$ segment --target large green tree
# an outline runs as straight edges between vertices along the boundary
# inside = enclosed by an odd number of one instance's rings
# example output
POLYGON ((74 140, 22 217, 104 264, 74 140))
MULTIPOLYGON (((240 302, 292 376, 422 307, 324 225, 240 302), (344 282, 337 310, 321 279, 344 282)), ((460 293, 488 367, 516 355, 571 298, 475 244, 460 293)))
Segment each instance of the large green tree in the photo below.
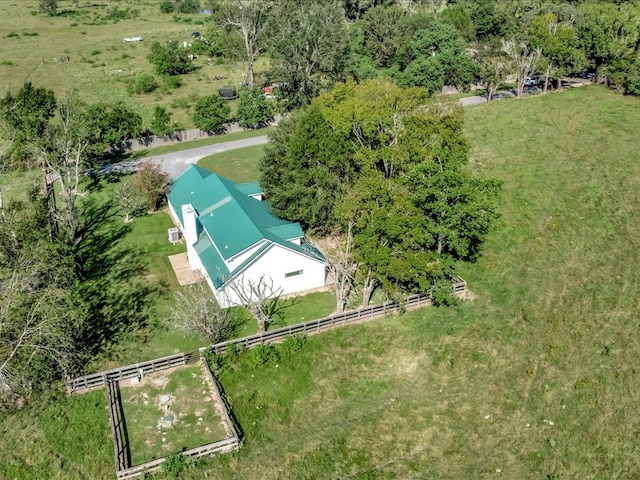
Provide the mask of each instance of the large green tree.
POLYGON ((311 0, 280 0, 273 9, 269 21, 267 37, 270 45, 271 69, 271 77, 281 84, 281 98, 288 109, 296 108, 307 104, 320 90, 346 78, 349 65, 349 41, 347 29, 344 19, 344 11, 339 1, 316 2, 311 0))
POLYGON ((554 13, 550 12, 535 18, 529 29, 529 42, 532 48, 540 48, 541 54, 541 62, 544 66, 544 91, 546 92, 550 76, 554 74, 558 79, 558 87, 561 86, 560 78, 569 73, 582 69, 586 64, 586 59, 579 47, 578 39, 575 30, 572 25, 559 22, 558 18, 554 13))
POLYGON ((317 98, 310 109, 290 119, 273 137, 262 164, 262 185, 276 210, 317 230, 342 229, 353 233, 353 255, 364 278, 372 279, 390 292, 427 290, 435 283, 452 276, 454 261, 474 259, 495 217, 495 199, 498 187, 495 182, 477 180, 466 172, 468 148, 462 134, 462 109, 451 101, 429 99, 429 91, 417 88, 403 90, 385 80, 370 80, 358 85, 351 83, 337 85, 332 91, 317 98), (344 153, 340 174, 329 167, 329 160, 321 161, 319 152, 335 159, 341 145, 344 153), (322 180, 329 178, 331 190, 329 197, 318 197, 318 193, 328 191, 319 187, 322 180), (314 209, 323 205, 322 216, 314 209))
POLYGON ((261 181, 266 194, 278 215, 293 221, 301 222, 304 227, 323 233, 327 233, 336 222, 333 212, 336 203, 345 189, 353 180, 355 172, 351 157, 352 149, 343 136, 335 132, 323 117, 320 108, 313 106, 295 113, 281 122, 277 130, 270 135, 270 141, 265 148, 265 153, 260 163, 261 181))

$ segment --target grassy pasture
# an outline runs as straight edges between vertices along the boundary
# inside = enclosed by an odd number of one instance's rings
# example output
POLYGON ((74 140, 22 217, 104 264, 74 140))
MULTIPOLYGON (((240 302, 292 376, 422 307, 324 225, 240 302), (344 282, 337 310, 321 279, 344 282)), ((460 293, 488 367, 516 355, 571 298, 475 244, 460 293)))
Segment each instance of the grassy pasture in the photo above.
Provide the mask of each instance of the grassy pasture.
MULTIPOLYGON (((247 366, 221 377, 227 396, 246 437, 240 452, 206 461, 182 478, 349 478, 564 479, 636 478, 640 467, 637 358, 640 353, 637 286, 639 257, 640 151, 636 137, 640 127, 640 102, 598 87, 585 87, 560 93, 478 106, 466 110, 466 130, 472 147, 471 168, 481 175, 502 179, 501 218, 486 244, 479 262, 461 269, 476 299, 454 309, 423 309, 310 337, 301 353, 254 368, 247 366)), ((113 467, 103 398, 91 393, 71 398, 57 397, 41 408, 38 404, 1 420, 0 478, 107 478, 113 467), (72 445, 81 445, 81 455, 72 445)))
MULTIPOLYGON (((58 16, 54 17, 38 14, 38 0, 0 1, 0 37, 4 45, 0 52, 0 87, 15 92, 28 80, 35 85, 52 89, 59 98, 75 91, 84 101, 113 103, 121 101, 132 107, 143 116, 144 125, 149 125, 154 106, 158 104, 169 108, 179 125, 186 128, 191 126, 191 109, 195 96, 216 94, 218 87, 229 84, 239 86, 243 67, 239 64, 218 64, 201 55, 194 60, 195 70, 188 75, 180 76, 181 87, 175 89, 168 87, 164 80, 157 78, 160 88, 146 95, 132 95, 127 92, 127 84, 143 73, 153 73, 153 67, 146 58, 153 42, 158 41, 164 44, 167 40, 192 41, 190 34, 193 30, 204 31, 210 16, 175 14, 160 14, 159 1, 127 0, 114 1, 113 6, 121 11, 129 10, 129 17, 118 20, 108 17, 107 2, 80 1, 80 8, 75 10, 71 0, 59 0, 58 16), (124 37, 142 36, 144 41, 137 43, 124 43, 124 37)), ((265 73, 266 64, 262 58, 257 64, 258 79, 265 73)))

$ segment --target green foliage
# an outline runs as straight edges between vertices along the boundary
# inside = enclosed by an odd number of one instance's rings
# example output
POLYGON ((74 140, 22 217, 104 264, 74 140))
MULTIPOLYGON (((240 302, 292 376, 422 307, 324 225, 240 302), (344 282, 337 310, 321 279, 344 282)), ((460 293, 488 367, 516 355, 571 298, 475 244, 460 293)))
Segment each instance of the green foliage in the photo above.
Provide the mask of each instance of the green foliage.
POLYGON ((421 87, 425 88, 432 94, 441 90, 445 84, 444 68, 441 62, 433 56, 420 56, 409 64, 404 72, 398 76, 398 83, 403 86, 410 87, 421 87))
POLYGON ((400 47, 399 40, 404 32, 403 23, 405 16, 402 10, 396 6, 391 7, 377 6, 367 11, 362 20, 362 27, 364 31, 363 51, 368 57, 372 59, 377 67, 385 68, 390 66, 394 61, 400 47))
POLYGON ((308 104, 311 98, 315 97, 320 89, 329 87, 334 82, 344 80, 349 69, 349 42, 347 30, 344 20, 344 10, 338 1, 316 2, 309 0, 286 0, 276 4, 272 12, 267 34, 270 47, 271 69, 270 75, 280 83, 280 98, 287 109, 293 109, 308 104))
POLYGON ((177 130, 177 124, 171 120, 172 114, 166 108, 156 105, 151 123, 150 128, 154 135, 161 136, 165 136, 170 134, 177 130))
POLYGON ((261 183, 276 212, 286 218, 322 232, 352 224, 354 236, 354 255, 364 272, 371 270, 378 282, 390 293, 401 291, 427 291, 435 280, 451 277, 453 271, 452 259, 473 260, 495 217, 495 204, 498 183, 471 178, 463 169, 467 161, 468 147, 462 135, 462 110, 443 100, 428 102, 428 91, 420 89, 401 90, 388 82, 371 80, 358 85, 352 83, 337 85, 332 92, 320 96, 309 109, 289 117, 272 137, 261 163, 261 183))
POLYGON ((154 76, 150 74, 141 74, 132 81, 127 85, 127 89, 128 93, 133 94, 145 94, 150 93, 154 91, 158 88, 158 84, 154 76))
POLYGON ((161 465, 161 471, 166 475, 172 478, 177 478, 184 472, 195 468, 196 462, 190 457, 178 453, 169 455, 161 465))
POLYGON ((240 95, 240 100, 237 113, 237 120, 242 127, 255 129, 267 126, 273 119, 273 109, 271 105, 259 89, 243 90, 240 95))
POLYGON ((296 335, 287 336, 279 345, 279 349, 285 354, 290 355, 300 352, 303 348, 307 341, 307 337, 304 335, 296 335))
POLYGON ((28 150, 30 142, 43 136, 51 118, 53 118, 56 107, 56 99, 53 91, 42 88, 37 88, 27 81, 14 97, 11 93, 7 93, 0 101, 0 117, 11 133, 13 140, 8 154, 17 162, 16 166, 28 167, 28 150))
POLYGON ((132 187, 143 200, 146 208, 152 212, 156 211, 164 202, 168 192, 167 187, 169 180, 168 175, 162 171, 159 164, 148 161, 141 164, 138 168, 131 183, 132 187))
POLYGON ((177 41, 170 41, 164 46, 157 41, 152 43, 150 52, 147 58, 151 64, 153 64, 158 74, 165 75, 177 75, 187 73, 193 69, 191 62, 188 56, 188 51, 180 46, 177 41))
POLYGON ((178 13, 189 14, 198 13, 200 9, 200 0, 175 0, 175 11, 178 13))
POLYGON ((173 13, 175 8, 175 6, 172 0, 164 0, 160 3, 159 7, 161 13, 173 13))
POLYGON ((90 144, 88 150, 96 157, 102 157, 107 149, 116 152, 122 150, 128 140, 140 136, 142 129, 142 118, 123 104, 108 105, 101 103, 86 106, 84 114, 85 118, 84 125, 89 134, 90 144))
POLYGON ((470 11, 469 10, 464 3, 459 3, 454 5, 448 5, 441 13, 439 17, 441 20, 454 26, 465 40, 470 41, 475 40, 475 30, 470 11))
POLYGON ((273 345, 265 344, 261 344, 247 351, 248 359, 249 364, 255 368, 269 362, 273 362, 278 361, 279 357, 277 349, 273 345))
POLYGON ((328 232, 336 221, 333 211, 336 203, 347 186, 352 183, 355 172, 351 157, 352 149, 342 136, 336 133, 324 118, 320 109, 313 106, 296 113, 281 122, 277 130, 270 135, 270 141, 265 148, 265 152, 260 164, 261 183, 270 202, 277 214, 289 220, 301 222, 304 227, 313 229, 319 232, 328 232))
POLYGON ((540 48, 547 65, 546 73, 547 77, 552 74, 559 78, 571 72, 578 71, 587 66, 583 51, 578 48, 578 39, 573 27, 560 23, 556 15, 552 12, 539 16, 534 19, 529 29, 529 41, 532 48, 540 48))
POLYGON ((199 98, 195 105, 193 118, 193 122, 196 127, 208 132, 221 133, 224 129, 224 124, 228 121, 230 113, 230 108, 226 101, 216 95, 199 98))
POLYGON ((448 278, 439 278, 433 284, 429 291, 432 300, 432 304, 437 307, 443 306, 445 307, 460 305, 460 299, 453 294, 451 280, 448 278))

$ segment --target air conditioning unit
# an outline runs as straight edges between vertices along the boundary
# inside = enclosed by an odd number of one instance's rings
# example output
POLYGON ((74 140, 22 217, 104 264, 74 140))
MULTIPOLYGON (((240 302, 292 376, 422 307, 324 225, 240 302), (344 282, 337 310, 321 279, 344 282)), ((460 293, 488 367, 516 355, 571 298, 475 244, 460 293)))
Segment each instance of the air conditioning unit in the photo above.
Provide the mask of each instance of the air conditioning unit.
POLYGON ((168 238, 171 243, 176 243, 180 241, 180 236, 179 229, 177 228, 169 228, 168 231, 168 238))

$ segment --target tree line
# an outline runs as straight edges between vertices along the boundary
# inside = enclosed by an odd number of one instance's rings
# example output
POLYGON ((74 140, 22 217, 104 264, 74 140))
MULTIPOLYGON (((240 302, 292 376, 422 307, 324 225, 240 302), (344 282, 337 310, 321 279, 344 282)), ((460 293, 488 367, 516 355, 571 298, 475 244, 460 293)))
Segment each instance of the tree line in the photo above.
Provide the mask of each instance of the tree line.
POLYGON ((367 305, 375 288, 380 286, 388 295, 399 296, 409 292, 432 291, 443 304, 454 300, 449 294, 456 261, 474 260, 495 216, 499 182, 472 177, 465 167, 468 160, 468 145, 462 134, 463 117, 461 107, 446 99, 430 97, 427 89, 414 87, 402 89, 388 80, 373 79, 357 84, 353 81, 338 85, 283 121, 272 135, 260 165, 262 186, 276 213, 289 220, 300 222, 306 229, 321 235, 338 232, 338 245, 329 258, 337 290, 337 310, 342 311, 356 282, 362 286, 362 304, 367 305))
POLYGON ((265 53, 272 60, 268 80, 280 83, 279 95, 285 108, 292 109, 308 104, 311 98, 350 77, 360 81, 371 78, 388 78, 401 86, 421 86, 435 94, 448 84, 465 91, 474 83, 482 83, 491 94, 513 74, 517 80, 519 96, 527 76, 537 73, 543 77, 545 90, 553 80, 558 88, 566 74, 588 72, 599 82, 633 95, 638 93, 640 7, 634 2, 604 1, 535 1, 513 0, 446 1, 408 0, 324 0, 320 2, 284 0, 214 0, 205 3, 213 10, 213 23, 220 29, 218 39, 226 45, 237 44, 236 55, 246 62, 246 81, 254 87, 253 65, 258 55, 265 53))
MULTIPOLYGON (((0 208, 0 409, 27 397, 31 392, 45 390, 62 375, 81 372, 95 357, 107 353, 123 337, 146 322, 148 297, 155 287, 140 280, 147 268, 133 246, 123 247, 121 241, 131 228, 127 223, 115 221, 119 211, 115 202, 93 194, 102 188, 101 179, 93 174, 100 165, 105 150, 119 148, 141 125, 141 118, 122 105, 83 104, 73 96, 58 100, 52 91, 26 84, 14 95, 8 94, 0 100, 0 125, 5 143, 3 170, 19 175, 29 170, 41 171, 40 178, 22 195, 3 201, 0 208)), ((137 193, 137 202, 153 210, 164 190, 167 178, 150 165, 136 174, 131 184, 137 193)))

